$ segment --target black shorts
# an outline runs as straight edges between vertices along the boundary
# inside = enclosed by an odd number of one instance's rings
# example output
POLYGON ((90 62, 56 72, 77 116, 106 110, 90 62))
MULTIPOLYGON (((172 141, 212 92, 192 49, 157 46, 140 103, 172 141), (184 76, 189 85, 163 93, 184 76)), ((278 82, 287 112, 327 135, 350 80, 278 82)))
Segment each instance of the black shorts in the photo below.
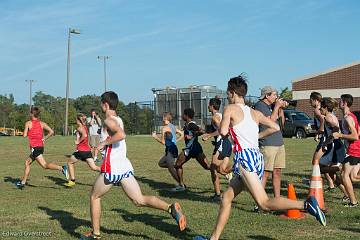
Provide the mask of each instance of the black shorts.
POLYGON ((93 158, 91 151, 77 151, 72 154, 76 159, 83 161, 85 161, 90 158, 93 158))
POLYGON ((353 166, 359 164, 360 162, 360 157, 348 156, 347 156, 344 161, 343 164, 347 163, 347 162, 351 165, 353 166))
POLYGON ((44 147, 32 147, 31 150, 31 152, 29 156, 32 160, 33 161, 39 156, 43 154, 44 152, 44 147))
POLYGON ((172 145, 170 146, 166 146, 165 151, 165 155, 168 155, 166 154, 171 153, 174 158, 177 158, 178 156, 178 149, 176 145, 172 145))
MULTIPOLYGON (((189 160, 191 158, 195 158, 198 157, 201 153, 202 155, 203 151, 202 147, 199 142, 194 142, 192 146, 190 148, 188 155, 186 156, 189 160)), ((185 149, 184 151, 186 151, 185 149)))
POLYGON ((232 146, 230 140, 228 138, 222 139, 216 142, 215 143, 215 147, 213 153, 214 156, 217 152, 219 152, 219 156, 218 159, 221 160, 222 160, 227 157, 230 157, 232 152, 232 146))

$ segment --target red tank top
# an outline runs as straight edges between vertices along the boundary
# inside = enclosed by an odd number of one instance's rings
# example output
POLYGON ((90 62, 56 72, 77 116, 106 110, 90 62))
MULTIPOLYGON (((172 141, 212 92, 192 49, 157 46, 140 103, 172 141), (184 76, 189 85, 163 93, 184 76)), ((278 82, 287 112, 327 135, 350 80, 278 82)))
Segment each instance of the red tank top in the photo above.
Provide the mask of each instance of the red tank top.
MULTIPOLYGON (((349 144, 347 154, 354 157, 360 157, 360 139, 358 140, 349 142, 349 144)), ((356 117, 353 113, 350 112, 348 115, 352 117, 355 123, 355 128, 357 132, 358 135, 359 133, 359 123, 356 117)))
POLYGON ((82 125, 82 126, 85 130, 86 135, 85 139, 80 142, 77 146, 77 150, 80 151, 91 151, 91 149, 88 142, 88 130, 86 126, 82 125))
POLYGON ((43 147, 43 128, 42 128, 40 120, 31 120, 32 126, 28 132, 28 136, 30 147, 43 147))

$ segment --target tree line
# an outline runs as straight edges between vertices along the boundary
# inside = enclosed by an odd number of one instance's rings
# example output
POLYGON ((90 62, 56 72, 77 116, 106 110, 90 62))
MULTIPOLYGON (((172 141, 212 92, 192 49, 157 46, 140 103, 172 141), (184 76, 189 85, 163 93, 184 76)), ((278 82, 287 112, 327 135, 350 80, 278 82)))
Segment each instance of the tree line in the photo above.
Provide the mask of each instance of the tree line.
MULTIPOLYGON (((34 97, 32 98, 33 104, 41 109, 41 113, 40 117, 42 121, 46 122, 50 127, 54 129, 56 135, 60 135, 64 133, 65 115, 65 98, 52 96, 41 91, 35 93, 34 97)), ((117 112, 124 122, 125 130, 128 134, 148 134, 151 132, 153 124, 153 111, 149 106, 142 107, 135 103, 130 103, 126 105, 122 102, 119 102, 117 112)), ((14 128, 23 131, 25 122, 29 119, 29 104, 15 104, 14 95, 10 94, 8 95, 0 95, 0 127, 14 128)), ((100 108, 100 97, 95 95, 85 95, 74 99, 69 99, 69 110, 68 115, 69 125, 69 129, 75 129, 76 125, 76 117, 77 113, 83 113, 89 116, 91 109, 95 109, 103 120, 104 116, 100 108)))

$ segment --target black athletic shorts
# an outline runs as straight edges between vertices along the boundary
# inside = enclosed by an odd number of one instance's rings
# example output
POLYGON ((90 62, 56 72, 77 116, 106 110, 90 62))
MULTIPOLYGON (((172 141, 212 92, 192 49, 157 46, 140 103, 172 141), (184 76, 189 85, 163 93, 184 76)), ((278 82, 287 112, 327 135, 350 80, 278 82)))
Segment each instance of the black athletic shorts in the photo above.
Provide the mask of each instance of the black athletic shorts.
POLYGON ((232 146, 230 140, 227 138, 223 139, 218 140, 220 141, 215 142, 215 147, 213 153, 214 156, 218 151, 219 153, 219 160, 223 160, 226 157, 230 157, 232 152, 232 146))
POLYGON ((93 158, 91 151, 75 151, 72 155, 77 159, 82 161, 86 161, 89 158, 93 158))
POLYGON ((349 164, 353 166, 356 165, 360 163, 360 157, 348 156, 347 156, 344 161, 343 164, 348 163, 346 162, 351 163, 349 164))
POLYGON ((203 150, 202 147, 199 142, 195 141, 197 142, 194 142, 190 149, 189 153, 187 157, 188 158, 194 158, 198 157, 202 152, 203 154, 203 150))
POLYGON ((41 156, 44 152, 44 147, 32 147, 31 150, 31 152, 29 156, 32 160, 33 162, 40 154, 41 156))
POLYGON ((177 158, 178 156, 178 149, 176 145, 172 145, 170 146, 166 146, 165 149, 165 155, 168 155, 166 154, 171 153, 174 158, 177 158))

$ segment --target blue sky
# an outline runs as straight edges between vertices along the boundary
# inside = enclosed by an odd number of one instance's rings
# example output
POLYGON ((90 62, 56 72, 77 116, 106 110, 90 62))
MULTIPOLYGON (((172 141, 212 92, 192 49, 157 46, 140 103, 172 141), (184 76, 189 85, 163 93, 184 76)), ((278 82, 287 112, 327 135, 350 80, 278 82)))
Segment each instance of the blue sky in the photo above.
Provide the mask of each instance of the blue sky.
POLYGON ((25 79, 36 79, 32 92, 41 91, 56 96, 65 96, 67 41, 67 32, 69 27, 81 29, 82 35, 72 35, 72 52, 71 97, 76 97, 86 94, 101 94, 104 88, 102 63, 96 59, 98 55, 112 56, 108 63, 108 85, 110 89, 116 91, 123 102, 152 100, 151 87, 161 88, 167 86, 186 87, 192 85, 214 85, 225 90, 228 78, 243 72, 247 72, 250 95, 259 95, 259 88, 265 85, 272 85, 277 88, 291 87, 291 81, 302 76, 323 71, 330 68, 351 63, 360 59, 360 1, 287 1, 243 1, 237 0, 209 1, 201 0, 185 1, 131 0, 97 1, 54 1, 0 0, 0 87, 0 94, 14 93, 16 103, 28 102, 28 86, 25 79))

